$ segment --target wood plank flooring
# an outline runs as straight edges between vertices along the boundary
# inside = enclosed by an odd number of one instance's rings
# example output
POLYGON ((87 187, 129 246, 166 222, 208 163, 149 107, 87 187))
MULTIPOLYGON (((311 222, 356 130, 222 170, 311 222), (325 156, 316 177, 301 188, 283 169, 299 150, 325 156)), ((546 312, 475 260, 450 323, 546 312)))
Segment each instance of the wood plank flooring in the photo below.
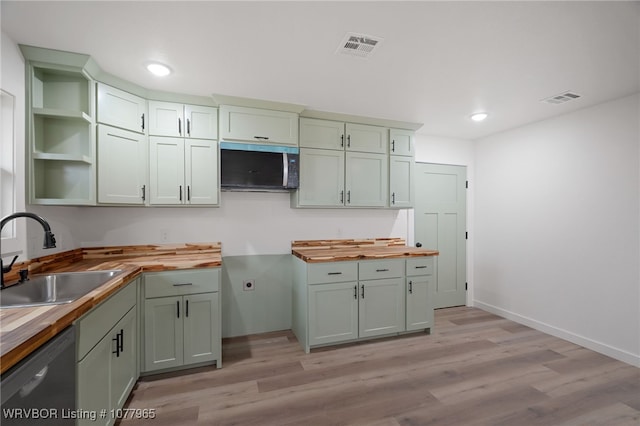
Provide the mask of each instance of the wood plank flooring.
POLYGON ((436 323, 431 335, 422 333, 320 349, 306 355, 290 330, 223 340, 223 369, 208 368, 144 378, 138 383, 127 404, 127 408, 155 409, 156 418, 151 420, 129 419, 119 421, 122 426, 145 425, 244 425, 313 426, 340 425, 383 426, 418 425, 503 425, 507 426, 550 425, 640 425, 640 369, 475 308, 460 307, 436 310, 436 323))

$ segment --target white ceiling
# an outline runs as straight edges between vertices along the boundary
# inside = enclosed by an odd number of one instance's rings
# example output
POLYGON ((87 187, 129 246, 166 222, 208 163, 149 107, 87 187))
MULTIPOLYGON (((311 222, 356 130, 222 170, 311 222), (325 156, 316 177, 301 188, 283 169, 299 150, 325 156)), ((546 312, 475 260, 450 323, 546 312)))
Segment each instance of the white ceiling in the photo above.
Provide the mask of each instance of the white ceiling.
POLYGON ((458 138, 473 139, 640 91, 640 1, 473 2, 396 2, 315 2, 119 1, 41 2, 1 0, 1 30, 18 43, 90 54, 105 71, 150 89, 208 96, 214 93, 305 105, 309 109, 424 123, 421 133, 458 138), (370 58, 363 59, 335 53, 347 31, 382 37, 384 42, 370 58), (143 65, 150 60, 158 60, 171 66, 175 73, 164 79, 149 76, 143 65), (568 90, 581 94, 582 98, 560 105, 545 104, 540 100, 568 90), (490 118, 480 124, 469 121, 469 114, 479 110, 490 112, 490 118))

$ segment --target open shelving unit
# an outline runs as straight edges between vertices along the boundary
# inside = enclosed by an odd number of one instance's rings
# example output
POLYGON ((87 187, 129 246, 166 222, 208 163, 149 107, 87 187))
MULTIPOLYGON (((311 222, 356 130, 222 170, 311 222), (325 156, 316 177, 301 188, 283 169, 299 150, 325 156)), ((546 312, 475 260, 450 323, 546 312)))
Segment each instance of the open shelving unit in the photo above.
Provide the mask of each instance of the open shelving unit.
POLYGON ((88 72, 76 63, 65 63, 63 57, 60 63, 41 62, 30 60, 27 67, 28 97, 29 175, 29 200, 31 204, 80 205, 96 205, 96 184, 95 101, 95 84, 88 72))

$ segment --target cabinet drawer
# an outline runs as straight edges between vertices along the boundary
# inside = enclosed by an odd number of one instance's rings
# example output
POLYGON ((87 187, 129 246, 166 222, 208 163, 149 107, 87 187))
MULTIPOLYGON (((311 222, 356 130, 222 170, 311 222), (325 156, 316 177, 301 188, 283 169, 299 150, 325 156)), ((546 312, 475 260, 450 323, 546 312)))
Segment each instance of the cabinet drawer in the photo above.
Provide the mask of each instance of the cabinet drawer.
POLYGON ((151 298, 213 292, 218 291, 220 283, 220 269, 215 268, 209 269, 189 270, 153 273, 144 274, 144 282, 145 298, 151 298))
POLYGON ((390 259, 387 260, 359 261, 359 280, 363 280, 382 279, 404 277, 404 259, 390 259))
POLYGON ((418 257, 410 258, 406 260, 406 276, 432 275, 434 270, 434 261, 433 256, 426 256, 422 257, 418 257))
POLYGON ((114 326, 136 303, 136 281, 133 281, 91 311, 77 322, 78 330, 77 343, 78 350, 77 355, 77 360, 81 360, 114 326))
POLYGON ((340 282, 357 281, 358 277, 358 271, 357 262, 352 262, 347 261, 343 262, 336 262, 324 263, 308 264, 308 284, 333 283, 340 282))

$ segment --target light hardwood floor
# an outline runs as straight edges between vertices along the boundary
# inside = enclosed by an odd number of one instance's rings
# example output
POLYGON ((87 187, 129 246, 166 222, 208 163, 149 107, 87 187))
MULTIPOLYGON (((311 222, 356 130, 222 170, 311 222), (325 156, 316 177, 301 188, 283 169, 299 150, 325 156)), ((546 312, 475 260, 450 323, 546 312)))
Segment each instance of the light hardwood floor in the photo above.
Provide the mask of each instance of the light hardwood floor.
POLYGON ((386 339, 313 350, 311 354, 305 354, 290 331, 277 332, 223 340, 223 369, 201 368, 188 373, 169 374, 144 378, 138 383, 127 404, 128 408, 155 408, 156 419, 120 421, 121 426, 147 425, 245 425, 314 426, 337 425, 386 426, 411 425, 503 425, 507 426, 550 425, 640 425, 640 369, 478 309, 460 307, 437 310, 435 326, 431 335, 421 333, 386 339))

